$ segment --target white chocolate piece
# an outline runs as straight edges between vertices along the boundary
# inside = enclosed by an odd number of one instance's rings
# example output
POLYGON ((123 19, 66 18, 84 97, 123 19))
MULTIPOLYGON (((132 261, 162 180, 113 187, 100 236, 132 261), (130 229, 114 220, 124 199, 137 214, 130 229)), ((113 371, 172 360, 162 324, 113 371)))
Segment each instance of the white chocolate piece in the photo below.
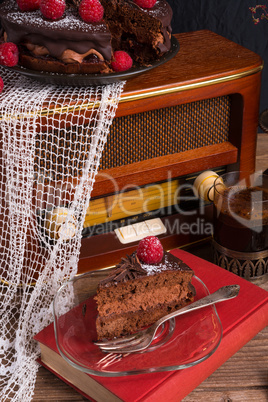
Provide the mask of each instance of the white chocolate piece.
POLYGON ((167 230, 160 218, 154 218, 149 220, 140 222, 120 228, 115 229, 115 232, 119 241, 123 244, 140 241, 142 239, 147 236, 152 236, 150 235, 157 236, 163 234, 167 232, 167 230))

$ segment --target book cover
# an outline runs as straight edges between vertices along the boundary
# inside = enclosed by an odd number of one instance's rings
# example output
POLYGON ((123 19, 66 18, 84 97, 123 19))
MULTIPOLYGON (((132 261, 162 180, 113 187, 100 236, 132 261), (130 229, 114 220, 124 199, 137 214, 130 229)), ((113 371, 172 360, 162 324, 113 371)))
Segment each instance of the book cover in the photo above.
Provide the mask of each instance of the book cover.
POLYGON ((191 267, 195 273, 206 285, 211 294, 222 286, 234 284, 240 285, 240 292, 237 298, 215 305, 223 327, 223 338, 217 350, 206 360, 192 367, 181 370, 160 372, 127 376, 111 377, 104 377, 86 374, 73 367, 62 358, 57 349, 54 333, 53 323, 34 337, 41 347, 41 354, 40 363, 50 370, 56 375, 85 396, 93 400, 103 402, 102 400, 132 402, 158 402, 163 401, 168 392, 170 402, 177 402, 186 396, 268 324, 268 292, 249 282, 213 264, 182 250, 175 250, 171 252, 191 267))

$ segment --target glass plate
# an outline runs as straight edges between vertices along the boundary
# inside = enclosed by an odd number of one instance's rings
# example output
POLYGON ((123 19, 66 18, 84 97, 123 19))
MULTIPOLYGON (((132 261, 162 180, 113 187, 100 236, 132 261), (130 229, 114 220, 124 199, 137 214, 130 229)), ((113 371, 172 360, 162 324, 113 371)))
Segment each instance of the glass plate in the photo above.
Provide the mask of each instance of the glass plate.
MULTIPOLYGON (((86 273, 78 276, 61 286, 56 295, 53 305, 55 336, 59 352, 66 361, 79 370, 91 374, 110 377, 182 369, 195 365, 203 361, 213 354, 221 342, 222 334, 222 326, 216 310, 215 306, 210 306, 185 314, 174 319, 160 329, 151 347, 142 352, 127 354, 104 353, 93 343, 97 340, 95 325, 97 313, 96 304, 94 298, 99 281, 105 278, 108 274, 110 269, 86 273)), ((198 277, 194 276, 192 282, 196 290, 195 301, 209 294, 207 287, 198 277)))
POLYGON ((126 80, 148 71, 165 63, 174 57, 179 50, 179 44, 177 39, 173 36, 171 38, 171 49, 158 60, 154 61, 147 67, 137 65, 126 71, 122 72, 117 72, 106 74, 61 74, 30 70, 20 66, 9 67, 3 66, 3 67, 12 71, 17 72, 25 76, 42 82, 48 84, 75 86, 102 85, 122 80, 126 80))

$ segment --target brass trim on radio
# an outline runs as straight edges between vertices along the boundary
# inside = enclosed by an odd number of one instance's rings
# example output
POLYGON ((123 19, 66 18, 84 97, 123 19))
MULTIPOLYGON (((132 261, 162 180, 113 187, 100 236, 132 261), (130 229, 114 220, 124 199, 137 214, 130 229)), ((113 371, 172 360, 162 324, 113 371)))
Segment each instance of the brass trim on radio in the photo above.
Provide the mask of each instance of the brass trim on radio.
POLYGON ((221 77, 200 82, 181 85, 174 87, 153 91, 145 93, 140 93, 135 95, 125 96, 124 98, 124 93, 118 103, 122 103, 140 99, 144 99, 150 97, 163 95, 172 93, 176 92, 180 92, 188 90, 193 89, 201 88, 205 86, 215 85, 216 84, 233 80, 243 78, 247 76, 255 74, 263 70, 263 64, 251 70, 239 73, 224 77, 221 77))
MULTIPOLYGON (((263 64, 259 66, 250 70, 222 77, 215 78, 202 81, 203 82, 190 83, 182 85, 174 86, 162 89, 154 90, 147 92, 141 92, 137 94, 133 94, 124 96, 124 92, 122 95, 119 104, 136 100, 140 100, 148 98, 157 96, 161 96, 172 93, 177 92, 182 92, 188 90, 200 88, 207 86, 213 85, 238 79, 255 74, 263 70, 263 64)), ((99 107, 99 102, 95 101, 80 105, 70 105, 52 109, 45 108, 36 114, 40 116, 40 117, 51 116, 52 114, 73 112, 77 110, 89 110, 95 107, 99 107)), ((8 118, 13 119, 19 119, 22 117, 19 115, 11 115, 4 118, 6 119, 8 118)), ((33 112, 28 114, 33 116, 34 116, 33 112)), ((4 119, 0 115, 0 120, 4 119)), ((113 100, 109 101, 113 103, 113 100)), ((25 114, 22 116, 25 117, 25 114)))

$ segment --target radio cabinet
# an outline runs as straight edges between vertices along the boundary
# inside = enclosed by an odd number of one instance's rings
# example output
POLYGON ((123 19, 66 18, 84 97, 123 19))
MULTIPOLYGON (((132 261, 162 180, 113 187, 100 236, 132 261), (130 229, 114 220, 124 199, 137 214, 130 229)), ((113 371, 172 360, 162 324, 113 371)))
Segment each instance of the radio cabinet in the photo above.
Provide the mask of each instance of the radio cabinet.
MULTIPOLYGON (((90 204, 109 202, 116 193, 140 189, 145 195, 149 185, 158 184, 162 186, 168 183, 191 181, 201 171, 211 169, 222 171, 239 169, 253 172, 255 167, 255 155, 261 81, 262 60, 258 55, 214 33, 207 30, 175 35, 178 40, 180 48, 176 56, 166 63, 131 79, 126 82, 102 157, 100 169, 93 190, 90 204)), ((79 264, 79 272, 91 270, 113 265, 124 255, 133 251, 137 245, 136 241, 125 245, 119 242, 114 230, 90 236, 88 231, 83 239, 79 264)), ((183 233, 167 229, 166 233, 159 236, 166 250, 198 241, 204 238, 204 234, 183 233)), ((192 225, 198 218, 198 214, 182 214, 170 212, 166 216, 160 215, 164 225, 169 221, 169 228, 176 228, 176 223, 192 225)), ((44 104, 39 123, 42 137, 42 125, 49 124, 49 113, 57 114, 56 110, 47 110, 44 104)), ((72 110, 72 104, 67 104, 64 119, 59 124, 59 136, 61 124, 65 125, 69 122, 68 110, 72 110)), ((207 222, 211 222, 211 206, 206 204, 203 216, 207 222)), ((83 105, 84 118, 90 110, 90 103, 83 105)), ((124 225, 127 220, 122 216, 117 223, 124 225)), ((29 248, 42 246, 32 244, 29 236, 29 248)), ((113 221, 112 210, 109 222, 113 221)), ((139 219, 135 214, 131 220, 139 219)))

